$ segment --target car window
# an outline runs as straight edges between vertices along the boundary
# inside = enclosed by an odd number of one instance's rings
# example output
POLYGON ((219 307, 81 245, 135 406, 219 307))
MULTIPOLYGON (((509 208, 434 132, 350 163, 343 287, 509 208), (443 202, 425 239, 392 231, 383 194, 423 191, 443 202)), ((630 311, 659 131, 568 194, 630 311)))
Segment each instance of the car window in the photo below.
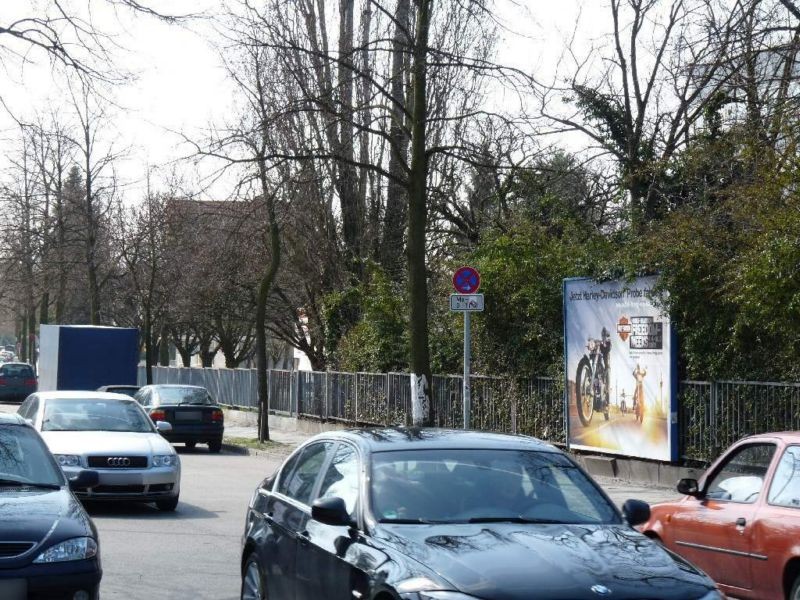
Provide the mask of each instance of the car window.
POLYGON ((211 405, 215 403, 205 388, 181 387, 163 387, 158 389, 159 405, 211 405))
POLYGON ((108 431, 150 433, 154 431, 152 422, 137 403, 132 400, 105 400, 73 399, 48 400, 44 407, 44 413, 42 423, 42 431, 108 431))
POLYGON ((141 405, 145 406, 149 406, 151 402, 152 394, 151 390, 147 389, 141 389, 134 395, 134 399, 138 401, 141 405))
POLYGON ((34 396, 30 396, 21 406, 19 410, 18 409, 18 414, 24 418, 34 420, 36 413, 38 409, 38 397, 34 396))
POLYGON ((742 503, 753 503, 758 499, 764 484, 765 477, 775 451, 775 446, 771 444, 751 444, 739 448, 731 453, 724 462, 717 470, 707 486, 706 497, 713 499, 742 503))
POLYGON ((342 443, 337 449, 323 478, 317 498, 322 499, 332 497, 338 497, 344 500, 348 512, 352 517, 354 513, 359 493, 359 480, 358 459, 356 451, 351 445, 342 443))
POLYGON ((777 467, 771 484, 768 496, 768 502, 775 505, 796 508, 800 508, 800 446, 791 446, 785 450, 777 467))
POLYGON ((318 442, 306 447, 299 456, 296 463, 291 471, 286 470, 282 471, 281 479, 278 486, 277 491, 304 504, 309 504, 312 493, 320 471, 333 444, 329 442, 318 442))
POLYGON ((0 478, 29 483, 64 485, 64 479, 45 445, 33 429, 28 426, 13 425, 0 427, 0 478))
POLYGON ((620 523, 620 518, 616 510, 573 462, 560 453, 531 451, 454 449, 450 450, 411 450, 374 453, 372 460, 371 487, 371 508, 377 519, 386 522, 398 521, 415 522, 465 522, 485 520, 523 520, 565 523, 620 523))
POLYGON ((33 379, 34 375, 32 367, 28 365, 18 365, 6 364, 1 366, 0 367, 0 377, 23 378, 33 379))

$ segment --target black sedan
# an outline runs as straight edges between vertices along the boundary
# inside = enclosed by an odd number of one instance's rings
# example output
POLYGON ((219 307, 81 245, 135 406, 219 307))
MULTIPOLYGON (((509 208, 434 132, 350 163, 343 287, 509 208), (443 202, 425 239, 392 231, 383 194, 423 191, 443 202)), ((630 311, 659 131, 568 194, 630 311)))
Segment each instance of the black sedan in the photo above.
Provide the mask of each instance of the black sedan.
POLYGON ((248 600, 293 598, 299 600, 574 600, 607 598, 618 600, 715 600, 723 598, 709 577, 633 529, 650 515, 647 504, 630 499, 620 512, 596 484, 564 452, 532 438, 471 432, 416 429, 386 429, 328 433, 315 437, 293 453, 275 475, 261 483, 251 501, 244 534, 241 598, 248 600))
POLYGON ((172 443, 183 443, 190 448, 194 448, 197 443, 206 443, 213 454, 221 451, 224 428, 224 413, 204 387, 187 385, 165 384, 144 386, 133 396, 147 411, 154 422, 161 421, 171 423, 172 430, 161 434, 172 443))
POLYGON ((19 416, 0 414, 0 598, 7 600, 46 598, 67 598, 71 600, 92 600, 97 598, 102 573, 100 562, 97 532, 93 523, 71 491, 69 485, 91 487, 97 484, 97 472, 82 470, 73 481, 68 482, 38 433, 19 416))

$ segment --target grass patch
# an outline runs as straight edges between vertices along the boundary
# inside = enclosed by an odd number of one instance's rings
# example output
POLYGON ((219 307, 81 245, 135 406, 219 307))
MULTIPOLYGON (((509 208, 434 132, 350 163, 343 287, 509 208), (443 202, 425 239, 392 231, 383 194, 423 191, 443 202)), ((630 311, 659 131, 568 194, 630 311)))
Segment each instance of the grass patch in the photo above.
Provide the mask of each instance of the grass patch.
POLYGON ((289 450, 291 448, 287 445, 276 441, 259 442, 258 439, 253 438, 231 437, 224 437, 224 443, 256 450, 275 451, 289 450))

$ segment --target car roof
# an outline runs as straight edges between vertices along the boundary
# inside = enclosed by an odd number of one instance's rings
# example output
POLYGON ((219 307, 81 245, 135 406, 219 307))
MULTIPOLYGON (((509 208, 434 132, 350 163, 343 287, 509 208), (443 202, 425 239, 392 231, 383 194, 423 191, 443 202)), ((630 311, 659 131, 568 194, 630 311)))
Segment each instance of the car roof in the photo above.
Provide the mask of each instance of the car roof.
POLYGON ((456 449, 519 450, 528 450, 548 452, 560 452, 555 446, 532 437, 486 432, 431 428, 414 428, 397 427, 393 428, 356 429, 327 432, 311 439, 322 438, 348 440, 357 444, 369 452, 378 452, 394 450, 456 449))
POLYGON ((3 365, 22 366, 27 366, 32 368, 32 364, 23 362, 15 361, 10 361, 8 362, 4 362, 3 365))
POLYGON ((185 389, 189 388, 206 390, 206 388, 202 386, 193 385, 187 384, 151 384, 142 387, 151 388, 178 388, 185 389))
POLYGON ((119 400, 132 401, 131 397, 126 395, 107 392, 91 391, 47 391, 43 392, 37 392, 36 395, 40 400, 47 401, 70 400, 106 401, 111 400, 119 400))
POLYGON ((800 443, 800 431, 784 431, 780 432, 773 432, 756 434, 742 438, 740 441, 748 441, 769 440, 773 441, 778 439, 787 443, 800 443))
POLYGON ((26 421, 22 417, 15 413, 0 413, 0 426, 5 425, 27 425, 26 421))

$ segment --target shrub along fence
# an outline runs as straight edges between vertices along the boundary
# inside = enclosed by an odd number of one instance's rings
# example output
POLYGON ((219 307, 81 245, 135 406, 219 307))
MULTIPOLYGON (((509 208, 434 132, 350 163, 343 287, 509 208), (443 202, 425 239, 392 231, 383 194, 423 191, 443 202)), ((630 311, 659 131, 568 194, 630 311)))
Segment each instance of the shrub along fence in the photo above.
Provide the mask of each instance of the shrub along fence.
MULTIPOLYGON (((746 435, 769 431, 800 430, 800 384, 738 381, 684 381, 679 384, 678 412, 680 455, 687 460, 708 461, 733 442, 746 435)), ((271 413, 361 425, 411 425, 411 400, 409 375, 401 373, 354 373, 269 370, 269 409, 271 413)), ((563 380, 544 377, 504 378, 473 375, 471 379, 471 426, 476 429, 531 435, 558 444, 566 444, 563 380)), ((257 378, 255 369, 220 369, 153 367, 153 383, 177 383, 205 386, 220 403, 241 408, 257 408, 257 378)), ((461 428, 463 422, 462 377, 435 375, 431 387, 437 427, 461 428)), ((145 379, 144 367, 140 367, 139 380, 142 385, 145 379)))

